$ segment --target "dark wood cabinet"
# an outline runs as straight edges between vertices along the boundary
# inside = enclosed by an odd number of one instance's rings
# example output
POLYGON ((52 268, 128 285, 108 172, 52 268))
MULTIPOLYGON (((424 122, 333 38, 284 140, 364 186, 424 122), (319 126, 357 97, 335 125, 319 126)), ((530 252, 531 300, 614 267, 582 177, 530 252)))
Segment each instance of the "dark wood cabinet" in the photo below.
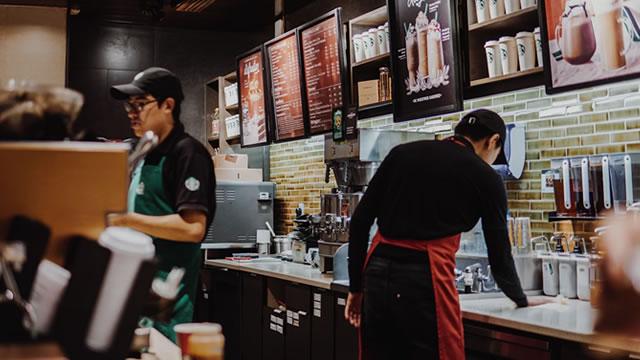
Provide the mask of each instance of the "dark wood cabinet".
POLYGON ((334 359, 334 338, 335 334, 334 327, 334 296, 332 292, 328 290, 312 288, 311 321, 311 360, 323 360, 334 359))
POLYGON ((263 277, 255 274, 247 274, 242 275, 242 337, 242 360, 258 360, 262 359, 262 327, 263 307, 265 303, 265 282, 263 277))
POLYGON ((225 338, 225 359, 230 360, 241 360, 242 336, 242 274, 224 269, 211 270, 211 290, 210 294, 211 314, 211 320, 222 325, 223 331, 225 338))
POLYGON ((285 358, 288 360, 309 360, 311 357, 311 313, 311 291, 310 287, 298 284, 288 283, 285 290, 286 311, 285 334, 285 348, 286 354, 285 358))
POLYGON ((335 335, 335 360, 354 360, 358 359, 358 337, 357 330, 347 322, 343 315, 345 309, 347 294, 345 293, 335 293, 334 311, 335 311, 334 319, 335 335))
POLYGON ((284 326, 286 314, 286 311, 265 306, 263 309, 262 330, 263 341, 262 346, 262 356, 263 360, 281 360, 285 359, 285 343, 284 326))

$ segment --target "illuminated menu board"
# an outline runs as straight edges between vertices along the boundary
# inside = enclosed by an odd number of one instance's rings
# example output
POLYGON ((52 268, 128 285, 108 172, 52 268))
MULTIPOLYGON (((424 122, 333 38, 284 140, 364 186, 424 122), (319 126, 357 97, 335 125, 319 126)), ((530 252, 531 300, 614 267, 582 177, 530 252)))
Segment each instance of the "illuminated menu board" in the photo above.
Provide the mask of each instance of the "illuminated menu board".
POLYGON ((267 103, 266 99, 262 50, 259 48, 251 52, 238 58, 237 65, 239 95, 240 115, 241 144, 243 147, 248 146, 262 145, 268 142, 267 112, 266 109, 267 103))
POLYGON ((275 140, 280 141, 300 138, 305 136, 305 120, 302 97, 300 62, 300 56, 296 32, 293 31, 265 45, 267 57, 267 65, 270 82, 272 106, 274 112, 275 140))
POLYGON ((305 79, 304 83, 307 99, 310 129, 310 134, 317 134, 332 131, 332 108, 342 106, 343 102, 342 74, 341 69, 342 64, 341 53, 339 23, 340 13, 337 9, 324 19, 307 27, 303 26, 300 34, 305 79))

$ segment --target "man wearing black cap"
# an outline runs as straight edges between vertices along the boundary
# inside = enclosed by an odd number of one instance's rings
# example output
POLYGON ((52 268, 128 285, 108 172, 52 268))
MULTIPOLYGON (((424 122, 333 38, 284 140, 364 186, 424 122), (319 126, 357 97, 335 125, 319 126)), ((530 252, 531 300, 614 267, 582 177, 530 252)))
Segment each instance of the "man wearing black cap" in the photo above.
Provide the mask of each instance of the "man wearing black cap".
POLYGON ((186 133, 179 119, 181 103, 184 97, 179 79, 170 71, 160 68, 149 68, 136 75, 132 83, 111 87, 111 94, 115 99, 123 101, 134 133, 139 137, 151 129, 159 138, 159 146, 151 151, 133 173, 129 193, 129 214, 111 214, 108 219, 109 225, 129 227, 153 236, 161 277, 176 267, 185 269, 181 290, 170 323, 155 323, 156 328, 175 341, 174 324, 192 321, 194 302, 200 265, 200 244, 215 214, 215 177, 211 158, 204 146, 186 133))
POLYGON ((344 315, 352 325, 361 328, 361 353, 364 359, 465 359, 463 329, 454 272, 461 233, 471 230, 481 218, 492 273, 501 290, 520 307, 545 303, 541 298, 528 299, 521 287, 511 254, 506 222, 507 199, 503 181, 489 164, 506 162, 503 150, 506 128, 502 118, 492 111, 478 110, 465 115, 455 129, 455 136, 442 141, 423 141, 405 144, 394 148, 386 158, 371 181, 351 220, 349 254, 350 291, 344 315), (379 229, 367 253, 370 229, 375 219, 379 229))

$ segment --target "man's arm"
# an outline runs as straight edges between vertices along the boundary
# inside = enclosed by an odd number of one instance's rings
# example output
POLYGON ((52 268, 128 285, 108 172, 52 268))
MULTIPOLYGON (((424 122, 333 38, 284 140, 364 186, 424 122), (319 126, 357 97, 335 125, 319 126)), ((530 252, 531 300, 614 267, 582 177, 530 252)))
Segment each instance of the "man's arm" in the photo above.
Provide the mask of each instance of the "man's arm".
POLYGON ((488 256, 492 274, 498 285, 505 294, 520 307, 524 307, 528 306, 528 300, 521 287, 520 281, 516 271, 511 251, 511 246, 509 241, 506 221, 507 207, 507 197, 502 181, 496 176, 495 180, 490 182, 483 203, 482 220, 483 230, 488 251, 488 256))
POLYGON ((195 210, 185 210, 177 214, 158 216, 143 215, 138 213, 116 214, 108 214, 108 226, 122 226, 131 228, 157 238, 170 240, 178 242, 197 243, 201 242, 204 237, 206 230, 206 215, 204 212, 195 210))

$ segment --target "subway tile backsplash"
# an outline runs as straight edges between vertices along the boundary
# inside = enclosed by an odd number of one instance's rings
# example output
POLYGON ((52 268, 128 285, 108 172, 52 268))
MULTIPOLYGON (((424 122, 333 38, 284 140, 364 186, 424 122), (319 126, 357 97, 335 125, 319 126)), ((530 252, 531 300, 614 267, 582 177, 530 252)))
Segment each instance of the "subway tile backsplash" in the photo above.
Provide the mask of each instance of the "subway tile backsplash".
MULTIPOLYGON (((543 86, 466 101, 462 112, 395 124, 390 115, 360 121, 358 125, 362 128, 406 129, 433 132, 441 138, 451 135, 453 126, 466 111, 479 108, 488 108, 501 113, 507 123, 522 123, 527 125, 527 162, 522 179, 517 181, 507 181, 506 185, 512 216, 531 216, 534 235, 547 234, 568 225, 564 224, 555 225, 547 222, 548 213, 555 209, 552 194, 540 194, 540 172, 550 166, 549 159, 564 156, 579 156, 628 151, 640 151, 640 80, 548 96, 546 96, 543 86)), ((332 177, 329 184, 324 183, 325 172, 322 135, 311 138, 271 146, 271 180, 278 184, 276 196, 280 221, 278 228, 280 232, 292 231, 295 209, 299 203, 304 203, 306 212, 317 214, 320 210, 320 194, 330 191, 336 184, 332 177)))

